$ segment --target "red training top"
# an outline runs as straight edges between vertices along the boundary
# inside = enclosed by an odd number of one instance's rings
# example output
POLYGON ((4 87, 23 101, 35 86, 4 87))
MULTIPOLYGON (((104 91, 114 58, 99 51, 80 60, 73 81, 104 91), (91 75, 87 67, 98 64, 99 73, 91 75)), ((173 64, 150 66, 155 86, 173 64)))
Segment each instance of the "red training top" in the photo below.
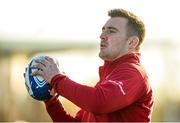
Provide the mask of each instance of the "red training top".
POLYGON ((99 122, 110 122, 114 121, 119 122, 124 122, 122 121, 131 122, 129 121, 138 122, 142 121, 146 122, 150 122, 151 118, 153 103, 152 90, 149 84, 147 75, 139 60, 140 54, 136 53, 131 53, 133 54, 128 54, 121 57, 114 61, 105 61, 104 65, 101 67, 99 69, 100 80, 95 87, 91 87, 79 84, 71 80, 67 77, 63 75, 59 74, 53 77, 51 82, 56 92, 62 96, 66 98, 81 108, 81 110, 77 113, 75 118, 66 113, 62 106, 57 97, 52 98, 52 99, 45 102, 47 111, 54 122, 60 121, 64 121, 68 122, 73 121, 79 121, 86 122, 90 121, 99 122))

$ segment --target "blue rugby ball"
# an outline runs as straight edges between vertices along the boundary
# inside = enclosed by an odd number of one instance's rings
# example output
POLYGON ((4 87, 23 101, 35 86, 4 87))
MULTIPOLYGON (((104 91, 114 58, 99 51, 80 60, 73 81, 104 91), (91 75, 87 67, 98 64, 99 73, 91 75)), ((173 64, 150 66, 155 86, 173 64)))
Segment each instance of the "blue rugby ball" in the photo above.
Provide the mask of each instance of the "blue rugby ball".
POLYGON ((44 59, 46 60, 44 56, 39 56, 34 58, 33 58, 28 65, 25 73, 25 84, 28 92, 30 96, 37 100, 43 101, 44 100, 50 99, 53 96, 50 93, 51 89, 52 89, 51 85, 44 80, 43 77, 39 76, 32 76, 32 72, 38 69, 32 68, 31 67, 35 62, 36 64, 35 60, 40 59, 44 59))

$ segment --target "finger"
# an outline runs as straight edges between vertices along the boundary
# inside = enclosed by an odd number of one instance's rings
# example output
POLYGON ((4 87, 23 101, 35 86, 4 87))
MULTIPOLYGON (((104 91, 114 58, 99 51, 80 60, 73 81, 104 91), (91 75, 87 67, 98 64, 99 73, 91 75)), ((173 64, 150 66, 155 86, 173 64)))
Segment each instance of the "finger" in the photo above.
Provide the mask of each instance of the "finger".
POLYGON ((55 61, 58 67, 59 67, 59 63, 58 59, 55 59, 55 61))
POLYGON ((46 59, 50 62, 54 62, 54 59, 48 56, 45 56, 45 60, 46 59))
POLYGON ((47 60, 42 59, 38 59, 34 61, 37 63, 40 63, 45 66, 45 67, 49 64, 47 60))
POLYGON ((47 68, 42 64, 40 63, 36 63, 32 65, 31 68, 34 69, 38 69, 43 70, 47 68))
POLYGON ((45 56, 45 57, 49 62, 51 64, 56 64, 57 67, 59 67, 59 63, 57 59, 56 58, 52 58, 48 56, 45 56))
POLYGON ((55 96, 57 98, 60 96, 57 92, 55 96))
POLYGON ((37 76, 38 75, 43 76, 44 74, 42 70, 37 70, 32 72, 32 76, 37 76))
POLYGON ((55 92, 53 88, 52 89, 50 92, 50 95, 54 96, 55 94, 55 92))

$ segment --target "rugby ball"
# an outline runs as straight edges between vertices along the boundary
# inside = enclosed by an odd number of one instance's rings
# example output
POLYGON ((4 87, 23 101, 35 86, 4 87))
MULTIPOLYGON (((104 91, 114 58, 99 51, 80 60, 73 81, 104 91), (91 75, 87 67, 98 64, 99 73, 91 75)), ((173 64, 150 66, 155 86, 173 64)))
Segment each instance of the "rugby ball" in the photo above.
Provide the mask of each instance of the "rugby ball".
POLYGON ((30 96, 37 100, 42 100, 40 101, 46 100, 51 98, 53 96, 50 93, 50 92, 52 88, 50 84, 45 81, 43 77, 39 76, 32 76, 32 72, 38 69, 32 68, 31 68, 33 64, 37 63, 34 61, 38 59, 42 59, 46 60, 44 56, 38 56, 34 58, 29 62, 29 63, 26 69, 25 76, 25 84, 28 92, 30 96))

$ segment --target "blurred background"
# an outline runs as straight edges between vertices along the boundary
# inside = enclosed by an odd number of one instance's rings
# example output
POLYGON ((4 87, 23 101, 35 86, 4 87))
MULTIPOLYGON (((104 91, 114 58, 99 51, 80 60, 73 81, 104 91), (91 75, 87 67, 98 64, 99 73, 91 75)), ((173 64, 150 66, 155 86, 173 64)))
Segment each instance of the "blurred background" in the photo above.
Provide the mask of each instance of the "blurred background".
MULTIPOLYGON (((142 56, 141 61, 148 73, 150 81, 154 91, 155 103, 153 112, 152 121, 180 121, 180 65, 180 43, 179 45, 180 37, 179 32, 180 26, 180 16, 178 13, 180 10, 178 0, 154 0, 148 1, 142 0, 138 1, 124 0, 44 0, 1 0, 0 3, 0 98, 0 121, 25 121, 29 122, 36 121, 51 121, 51 120, 46 111, 43 102, 37 101, 31 98, 28 94, 24 84, 23 74, 28 63, 34 56, 41 55, 49 55, 55 57, 59 60, 61 71, 63 71, 72 79, 79 83, 91 86, 94 86, 98 79, 98 67, 102 65, 103 61, 98 57, 101 28, 104 25, 108 18, 107 11, 114 8, 120 8, 127 9, 140 17, 144 22, 146 26, 146 37, 141 49, 142 56)), ((65 108, 73 117, 79 108, 64 98, 59 97, 65 108)))

